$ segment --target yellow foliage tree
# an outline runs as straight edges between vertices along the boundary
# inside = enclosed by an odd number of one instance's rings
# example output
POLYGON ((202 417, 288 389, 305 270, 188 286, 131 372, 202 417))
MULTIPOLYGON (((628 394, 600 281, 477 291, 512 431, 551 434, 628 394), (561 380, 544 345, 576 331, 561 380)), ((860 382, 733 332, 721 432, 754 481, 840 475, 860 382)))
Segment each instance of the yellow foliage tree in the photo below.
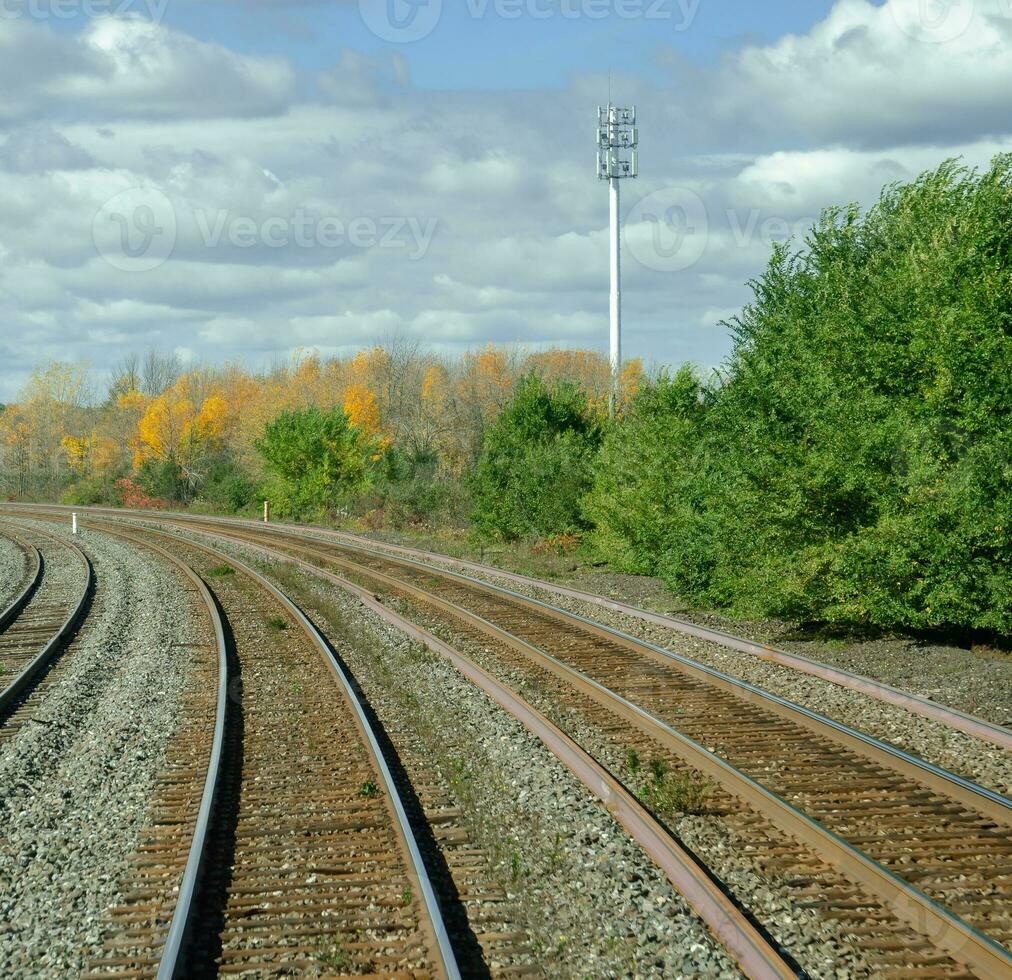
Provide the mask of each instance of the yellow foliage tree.
POLYGON ((192 484, 200 478, 199 468, 206 458, 206 454, 220 445, 224 436, 229 416, 227 402, 218 394, 211 394, 198 405, 191 399, 192 391, 191 379, 184 375, 177 380, 173 386, 151 401, 137 425, 134 461, 135 469, 152 460, 174 463, 192 484))
POLYGON ((380 415, 376 397, 373 391, 364 384, 353 384, 344 391, 343 409, 351 424, 367 434, 376 436, 380 434, 380 415))

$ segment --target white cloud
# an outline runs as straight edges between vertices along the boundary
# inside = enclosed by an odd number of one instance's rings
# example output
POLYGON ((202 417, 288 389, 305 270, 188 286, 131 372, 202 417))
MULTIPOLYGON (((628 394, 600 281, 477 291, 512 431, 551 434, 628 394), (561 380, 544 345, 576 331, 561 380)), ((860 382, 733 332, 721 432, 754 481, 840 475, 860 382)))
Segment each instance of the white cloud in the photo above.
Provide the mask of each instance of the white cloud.
POLYGON ((0 119, 15 120, 29 116, 62 119, 86 118, 103 120, 184 118, 247 117, 277 114, 285 109, 294 94, 295 73, 283 59, 240 55, 216 44, 202 42, 173 29, 133 16, 120 17, 106 16, 92 20, 81 34, 55 33, 45 24, 34 24, 25 19, 0 19, 0 84, 5 92, 0 119))
POLYGON ((929 20, 934 6, 921 0, 888 0, 880 6, 865 0, 838 0, 827 17, 804 36, 788 35, 771 45, 750 47, 730 58, 716 91, 715 108, 723 117, 784 137, 784 128, 808 141, 852 141, 862 145, 895 146, 907 142, 951 142, 985 134, 1009 132, 1008 93, 1012 87, 1012 7, 1004 0, 992 0, 934 5, 951 11, 957 30, 932 39, 929 20), (959 18, 962 10, 974 12, 968 23, 959 18))

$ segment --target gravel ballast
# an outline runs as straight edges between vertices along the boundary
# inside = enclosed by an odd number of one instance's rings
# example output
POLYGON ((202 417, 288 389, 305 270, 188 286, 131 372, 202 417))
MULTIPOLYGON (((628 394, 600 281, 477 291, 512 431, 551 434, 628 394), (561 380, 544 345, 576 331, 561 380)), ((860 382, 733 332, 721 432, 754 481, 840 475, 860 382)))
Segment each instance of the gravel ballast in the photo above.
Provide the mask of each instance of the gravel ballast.
MULTIPOLYGON (((491 872, 505 889, 516 919, 511 925, 526 932, 534 958, 526 965, 549 977, 737 977, 741 974, 670 883, 583 785, 526 729, 438 657, 422 649, 342 591, 301 574, 298 598, 326 630, 326 616, 318 606, 333 608, 361 642, 336 644, 395 743, 397 728, 407 725, 413 736, 429 739, 426 778, 437 778, 457 802, 472 836, 492 858, 491 872)), ((259 565, 268 575, 279 570, 253 550, 217 541, 214 546, 259 565)))
POLYGON ((4 536, 0 527, 0 611, 7 608, 21 588, 26 571, 24 555, 20 548, 9 538, 4 536))
MULTIPOLYGON (((136 843, 167 742, 175 726, 178 698, 186 680, 188 649, 178 644, 197 639, 204 628, 176 573, 154 556, 96 532, 86 532, 77 539, 94 563, 97 578, 96 599, 83 629, 62 657, 61 672, 25 726, 0 746, 0 976, 7 978, 61 978, 78 973, 101 938, 103 912, 121 899, 117 886, 136 843)), ((69 538, 69 530, 42 521, 39 527, 69 538)))

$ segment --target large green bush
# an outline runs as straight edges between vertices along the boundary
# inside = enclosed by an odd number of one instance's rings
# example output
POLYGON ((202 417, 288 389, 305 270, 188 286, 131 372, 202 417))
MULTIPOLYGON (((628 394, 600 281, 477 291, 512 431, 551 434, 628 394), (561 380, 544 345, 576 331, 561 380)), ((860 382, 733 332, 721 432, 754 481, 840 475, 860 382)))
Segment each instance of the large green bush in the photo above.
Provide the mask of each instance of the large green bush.
POLYGON ((482 451, 468 482, 473 502, 472 521, 477 534, 505 541, 573 533, 586 527, 579 504, 590 485, 592 462, 600 444, 601 428, 588 411, 586 398, 576 385, 562 383, 549 387, 535 374, 521 379, 509 404, 484 435, 482 451))
POLYGON ((256 509, 258 502, 257 486, 250 476, 229 453, 222 453, 210 462, 199 488, 199 502, 209 506, 212 510, 230 513, 239 513, 256 509))
MULTIPOLYGON (((697 440, 690 439, 677 411, 668 426, 674 445, 667 447, 668 494, 652 524, 643 503, 666 486, 662 476, 636 470, 627 493, 645 516, 630 530, 617 508, 603 505, 601 492, 622 482, 604 472, 590 504, 602 548, 630 567, 657 569, 675 589, 701 603, 729 605, 744 613, 922 628, 956 626, 1012 631, 1012 156, 1001 156, 982 174, 950 162, 908 185, 890 187, 864 218, 852 207, 827 211, 801 251, 778 246, 764 275, 754 285, 754 302, 731 322, 736 348, 718 383, 711 386, 697 440)), ((631 444, 665 446, 663 438, 651 433, 650 398, 621 425, 631 444)))
POLYGON ((263 437, 254 444, 264 460, 270 478, 264 492, 278 515, 302 518, 316 517, 337 506, 346 495, 362 489, 380 452, 378 441, 351 424, 342 409, 322 410, 314 406, 298 410, 283 412, 267 423, 263 437))

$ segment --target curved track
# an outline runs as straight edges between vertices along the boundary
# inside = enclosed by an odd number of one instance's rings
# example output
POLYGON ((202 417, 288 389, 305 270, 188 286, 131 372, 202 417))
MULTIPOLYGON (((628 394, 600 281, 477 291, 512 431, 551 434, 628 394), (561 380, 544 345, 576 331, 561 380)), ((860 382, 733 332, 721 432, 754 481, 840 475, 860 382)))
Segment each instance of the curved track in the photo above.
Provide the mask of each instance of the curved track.
POLYGON ((41 552, 35 546, 23 540, 20 536, 4 527, 0 532, 21 550, 26 561, 25 573, 17 592, 6 607, 0 611, 0 631, 5 630, 17 617, 29 601, 41 582, 43 569, 41 552))
MULTIPOLYGON (((597 796, 675 885, 747 975, 758 980, 785 980, 798 975, 798 967, 726 894, 721 885, 693 855, 685 850, 645 806, 617 779, 539 712, 508 688, 445 643, 375 601, 367 590, 303 561, 303 565, 354 594, 388 622, 442 656, 528 728, 597 796)), ((116 924, 123 937, 110 942, 110 955, 94 962, 92 977, 116 975, 153 976, 157 961, 150 951, 161 946, 169 912, 175 904, 171 928, 158 971, 158 978, 187 975, 197 961, 207 973, 211 964, 186 950, 201 940, 190 935, 194 914, 183 900, 172 901, 187 834, 164 833, 165 826, 193 825, 195 780, 201 775, 206 783, 180 896, 193 898, 201 868, 210 864, 206 853, 210 802, 220 782, 214 763, 203 768, 193 764, 194 746, 201 746, 198 755, 216 760, 222 755, 218 734, 223 727, 220 695, 214 747, 206 747, 209 709, 204 705, 202 726, 191 725, 179 738, 186 745, 185 765, 175 765, 169 779, 170 799, 155 802, 161 825, 144 843, 142 860, 130 891, 135 900, 116 911, 116 924)), ((300 622, 313 629, 300 611, 271 584, 237 559, 193 542, 171 538, 173 554, 152 542, 151 537, 170 537, 161 532, 120 522, 98 521, 95 528, 156 551, 185 571, 205 594, 206 587, 179 554, 190 550, 206 554, 222 568, 237 569, 286 604, 300 622)), ((227 627, 213 604, 208 606, 220 650, 227 627)), ((203 676, 197 692, 215 687, 214 677, 203 676)), ((217 687, 235 689, 236 679, 226 682, 219 668, 217 687)), ((455 975, 453 966, 436 974, 455 975)), ((196 915, 207 914, 195 900, 196 915)), ((202 712, 188 711, 190 721, 202 712)), ((396 799, 390 783, 386 792, 396 799)), ((316 645, 326 647, 321 637, 316 645)))
MULTIPOLYGON (((497 640, 636 727, 772 819, 782 829, 817 850, 907 924, 980 976, 1006 976, 1012 961, 1003 945, 1010 935, 1010 801, 889 747, 711 670, 545 604, 460 575, 346 545, 339 546, 269 535, 282 549, 306 555, 446 613, 497 640)), ((265 536, 201 521, 208 530, 242 540, 263 541, 265 536)))
POLYGON ((612 814, 665 873, 749 977, 773 980, 798 976, 798 968, 766 935, 758 930, 745 912, 731 901, 720 886, 694 856, 685 850, 627 788, 555 725, 514 692, 444 642, 381 604, 366 590, 311 563, 252 544, 255 548, 270 556, 287 558, 355 595, 376 614, 444 658, 536 735, 607 807, 612 814))
MULTIPOLYGON (((443 554, 381 541, 347 532, 317 527, 279 523, 270 526, 275 529, 313 538, 347 542, 383 553, 403 555, 426 563, 459 568, 538 589, 546 593, 572 598, 745 653, 821 679, 941 723, 953 729, 989 742, 1007 750, 1012 750, 1012 729, 935 702, 919 695, 898 689, 874 679, 746 638, 667 615, 657 613, 601 595, 516 573, 486 564, 443 554)), ((150 518, 150 512, 104 508, 88 508, 88 513, 150 518)), ((263 526, 260 522, 240 518, 218 518, 220 524, 260 530, 263 526)), ((167 511, 163 516, 183 520, 193 520, 189 515, 167 511)), ((45 509, 55 512, 69 513, 69 508, 54 506, 45 509)), ((14 509, 30 505, 7 505, 14 509)))
MULTIPOLYGON (((440 631, 481 645, 512 670, 526 673, 562 703, 577 707, 628 744, 658 745, 678 764, 710 776, 725 799, 736 799, 806 849, 838 877, 828 890, 787 845, 774 846, 775 862, 797 881, 801 905, 820 908, 868 950, 882 975, 1006 977, 1012 972, 1010 902, 1012 895, 1012 804, 1008 799, 832 721, 702 665, 551 605, 451 570, 312 531, 268 528, 246 522, 147 515, 143 517, 272 552, 278 558, 317 568, 317 573, 359 594, 362 601, 451 660, 476 683, 491 694, 498 681, 443 642, 379 603, 370 593, 384 592, 416 622, 433 622, 440 631)), ((775 959, 749 968, 750 975, 776 975, 775 959)), ((520 702, 513 692, 498 684, 497 700, 520 702)), ((540 719, 529 714, 524 722, 534 731, 540 719)), ((187 541, 181 547, 206 549, 187 541)), ((547 729, 537 733, 549 744, 547 729)))
POLYGON ((0 722, 11 721, 17 708, 31 696, 33 690, 62 652, 85 617, 94 587, 94 573, 90 560, 78 546, 38 529, 18 526, 17 536, 26 543, 30 564, 26 584, 10 606, 0 616, 0 722), (53 563, 56 551, 62 551, 79 564, 83 573, 76 593, 55 587, 47 583, 47 566, 53 563))
POLYGON ((92 976, 155 976, 162 978, 235 973, 298 973, 322 968, 385 971, 420 970, 430 977, 459 977, 452 945, 400 796, 360 699, 322 636, 291 599, 251 568, 204 545, 173 542, 172 554, 150 541, 157 532, 129 532, 102 526, 101 530, 156 551, 187 574, 207 610, 215 637, 217 668, 199 674, 185 722, 170 751, 170 773, 155 808, 155 824, 141 848, 127 903, 113 914, 114 935, 104 956, 92 962, 92 976), (217 691, 209 712, 207 691, 217 691))
POLYGON ((650 611, 612 598, 501 569, 482 563, 374 540, 345 532, 313 529, 315 533, 367 547, 378 548, 430 563, 436 562, 538 589, 546 593, 572 598, 748 654, 815 677, 909 711, 1012 751, 1012 729, 935 702, 916 694, 901 690, 868 677, 742 637, 675 617, 650 611))

